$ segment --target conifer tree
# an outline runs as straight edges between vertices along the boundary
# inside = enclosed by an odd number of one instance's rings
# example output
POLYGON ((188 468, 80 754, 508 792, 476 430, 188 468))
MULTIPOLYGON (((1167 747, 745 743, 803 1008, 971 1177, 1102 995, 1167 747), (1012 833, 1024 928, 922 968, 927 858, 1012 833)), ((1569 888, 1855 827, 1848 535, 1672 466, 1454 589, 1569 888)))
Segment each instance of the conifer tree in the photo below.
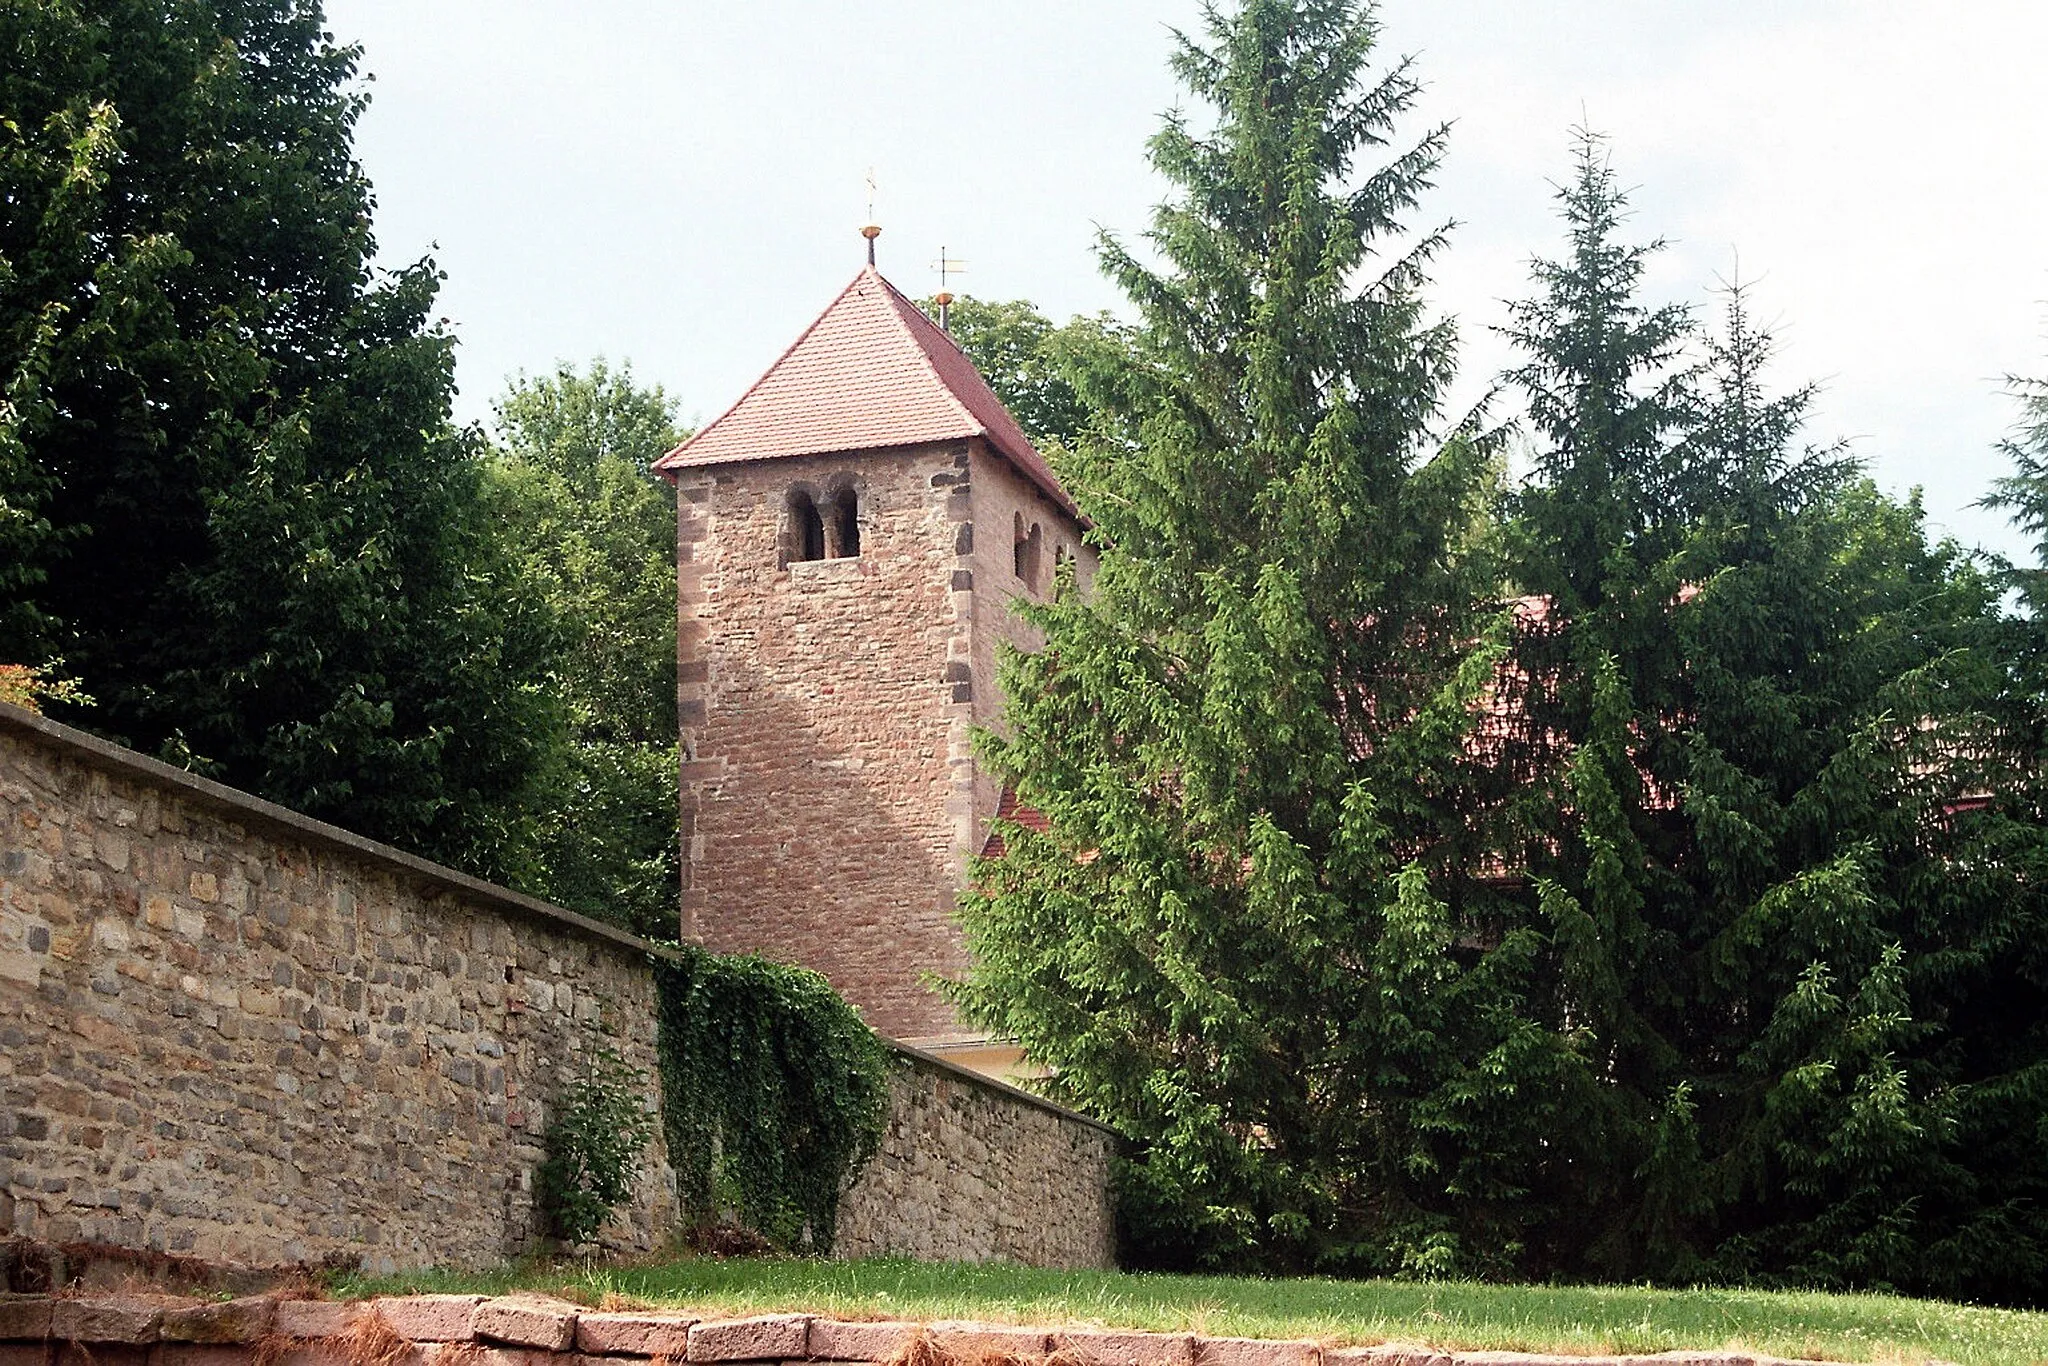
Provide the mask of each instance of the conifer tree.
POLYGON ((2037 1258, 2024 1200, 1987 1197, 2029 1189, 2031 1164, 2012 1165, 2011 1134, 2040 1119, 2040 1106, 1986 1107, 1971 1098, 2025 1089, 2030 1048, 1987 1030, 1986 1005, 2027 974, 2014 932, 2027 920, 2009 861, 1991 851, 2014 827, 1971 808, 2010 779, 1987 740, 1989 586, 1952 547, 1927 545, 1918 505, 1883 498, 1839 451, 1798 444, 1812 388, 1771 396, 1765 381, 1773 344, 1737 288, 1697 370, 1679 367, 1680 314, 1635 304, 1643 250, 1614 244, 1623 202, 1594 140, 1581 139, 1579 175, 1562 193, 1573 246, 1568 261, 1537 270, 1542 293, 1517 311, 1516 339, 1530 359, 1516 374, 1543 444, 1531 488, 1515 502, 1513 577, 1545 594, 1543 612, 1517 643, 1531 695, 1524 766, 1539 778, 1523 811, 1530 904, 1553 945, 1557 1014, 1588 1031, 1602 1078, 1596 1142, 1579 1147, 1553 1203, 1577 1217, 1531 1232, 1539 1269, 1575 1274, 1705 1276, 2011 1294, 2009 1269, 2037 1258), (1978 1169, 1962 1132, 1975 1125, 2008 1170, 1978 1169), (2012 1239, 2007 1265, 1982 1254, 2002 1236, 2012 1239))
POLYGON ((1406 230, 1444 142, 1441 128, 1363 171, 1394 134, 1417 88, 1406 62, 1375 68, 1375 17, 1357 0, 1253 0, 1207 17, 1206 44, 1181 38, 1174 70, 1207 108, 1205 126, 1170 115, 1149 151, 1174 191, 1149 233, 1158 268, 1106 237, 1101 256, 1140 313, 1133 360, 1081 367, 1074 379, 1097 415, 1063 468, 1103 555, 1086 593, 1067 574, 1056 602, 1026 610, 1045 647, 1004 661, 1005 724, 984 742, 991 765, 1048 821, 1046 834, 1010 825, 1005 858, 981 861, 962 911, 977 963, 957 997, 974 1017, 1052 1068, 1055 1093, 1124 1129, 1143 1151, 1126 1174, 1126 1223, 1138 1256, 1172 1261, 1432 1272, 1510 1263, 1525 1182, 1588 1080, 1571 1040, 1521 1010, 1537 944, 1516 927, 1486 929, 1487 893, 1467 874, 1478 862, 1468 730, 1499 647, 1473 606, 1490 579, 1467 556, 1471 494, 1492 453, 1471 423, 1441 432, 1438 404, 1454 363, 1450 325, 1427 319, 1421 286, 1441 234, 1406 230))

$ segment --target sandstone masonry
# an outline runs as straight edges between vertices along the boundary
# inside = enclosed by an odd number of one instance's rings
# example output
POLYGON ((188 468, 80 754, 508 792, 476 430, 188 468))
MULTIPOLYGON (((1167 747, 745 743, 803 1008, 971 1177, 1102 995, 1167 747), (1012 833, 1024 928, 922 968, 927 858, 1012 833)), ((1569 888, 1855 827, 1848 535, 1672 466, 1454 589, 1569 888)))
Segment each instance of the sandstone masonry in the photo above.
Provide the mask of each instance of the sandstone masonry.
POLYGON ((1114 1219, 1107 1177, 1115 1140, 1111 1131, 1069 1112, 1048 1107, 1019 1090, 905 1049, 892 1079, 890 1115, 880 1150, 844 1198, 835 1252, 846 1257, 894 1255, 933 1260, 1001 1260, 1046 1267, 1105 1268, 1115 1265, 1114 1219))
POLYGON ((661 1362, 774 1364, 927 1362, 934 1366, 973 1366, 997 1360, 1020 1366, 1373 1366, 1816 1366, 1738 1350, 1681 1351, 1650 1355, 1564 1356, 1501 1352, 1456 1352, 1403 1342, 1331 1348, 1317 1342, 1220 1338, 1188 1333, 1154 1333, 1071 1325, 1030 1326, 969 1322, 845 1322, 803 1314, 770 1314, 741 1319, 706 1319, 687 1311, 594 1312, 573 1303, 534 1296, 485 1297, 445 1294, 346 1302, 246 1299, 224 1302, 115 1299, 0 1299, 0 1366, 359 1366, 369 1360, 396 1366, 579 1366, 592 1361, 632 1366, 661 1362))
MULTIPOLYGON (((12 707, 0 705, 0 1234, 143 1249, 258 1265, 340 1256, 374 1270, 495 1263, 526 1249, 537 1235, 530 1183, 552 1098, 600 1037, 654 1077, 653 944, 213 784, 12 707)), ((944 1062, 901 1049, 885 1146, 846 1197, 841 1250, 1094 1267, 1110 1264, 1109 1134, 1090 1120, 944 1062)), ((673 1183, 657 1140, 628 1207, 604 1236, 619 1251, 654 1248, 674 1229, 673 1183)))
POLYGON ((955 976, 968 963, 954 904, 1000 794, 973 758, 971 728, 1001 714, 993 670, 999 641, 1031 644, 1010 608, 1012 598, 1050 592, 1054 563, 1064 552, 1093 561, 1072 518, 979 439, 678 469, 684 934, 720 951, 755 951, 820 970, 885 1036, 940 1041, 961 1031, 951 1009, 924 985, 920 975, 955 976), (808 561, 789 557, 793 491, 820 500, 850 491, 858 511, 858 553, 808 561), (1038 529, 1038 571, 1020 580, 1013 544, 1018 527, 1038 529))

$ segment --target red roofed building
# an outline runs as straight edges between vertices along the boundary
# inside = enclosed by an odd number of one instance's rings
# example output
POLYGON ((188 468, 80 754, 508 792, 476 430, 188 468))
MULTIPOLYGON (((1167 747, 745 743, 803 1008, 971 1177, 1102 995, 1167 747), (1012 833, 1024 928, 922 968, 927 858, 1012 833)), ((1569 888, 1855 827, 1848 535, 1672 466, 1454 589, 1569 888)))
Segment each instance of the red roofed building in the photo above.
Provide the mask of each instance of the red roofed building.
POLYGON ((678 487, 679 701, 682 736, 683 935, 721 951, 752 951, 819 969, 883 1033, 928 1047, 971 1050, 980 1042, 925 983, 925 974, 957 975, 967 963, 953 908, 969 856, 984 840, 1002 794, 971 753, 970 727, 1000 717, 993 670, 998 642, 1035 646, 1009 603, 1049 592, 1056 562, 1075 556, 1084 580, 1094 569, 1071 498, 963 353, 920 309, 867 266, 732 407, 654 465, 678 487))

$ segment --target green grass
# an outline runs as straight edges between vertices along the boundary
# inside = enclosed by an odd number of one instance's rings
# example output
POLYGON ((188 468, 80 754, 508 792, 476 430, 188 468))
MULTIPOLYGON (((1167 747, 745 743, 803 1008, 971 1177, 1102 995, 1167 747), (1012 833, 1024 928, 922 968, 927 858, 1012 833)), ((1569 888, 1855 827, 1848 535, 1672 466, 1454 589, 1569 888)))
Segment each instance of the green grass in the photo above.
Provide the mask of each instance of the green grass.
POLYGON ((428 1273, 401 1278, 339 1280, 334 1292, 351 1297, 412 1292, 542 1290, 593 1305, 609 1295, 638 1304, 684 1307, 727 1315, 804 1310, 842 1318, 973 1319, 1052 1324, 1076 1323, 1237 1336, 1319 1339, 1330 1345, 1406 1341, 1453 1349, 1498 1349, 1588 1354, 1738 1346, 1782 1356, 1883 1363, 1955 1362, 1968 1366, 2017 1366, 2048 1362, 2048 1314, 1989 1309, 1897 1297, 1711 1289, 1675 1291, 1638 1287, 1558 1287, 1304 1279, 1266 1279, 1035 1270, 1006 1265, 935 1264, 896 1260, 841 1262, 683 1258, 637 1265, 537 1265, 487 1273, 428 1273))

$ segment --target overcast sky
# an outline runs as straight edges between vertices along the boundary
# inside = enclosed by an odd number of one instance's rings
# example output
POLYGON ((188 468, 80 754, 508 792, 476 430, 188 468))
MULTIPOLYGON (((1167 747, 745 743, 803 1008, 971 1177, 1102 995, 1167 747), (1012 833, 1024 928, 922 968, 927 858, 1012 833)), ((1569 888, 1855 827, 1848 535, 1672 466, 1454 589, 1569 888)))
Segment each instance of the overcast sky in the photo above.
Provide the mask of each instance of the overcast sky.
MULTIPOLYGON (((868 168, 875 171, 883 271, 913 295, 936 287, 927 267, 943 245, 970 268, 957 287, 987 297, 1031 299, 1055 317, 1121 305, 1090 253, 1096 226, 1135 237, 1163 189, 1143 162, 1143 142, 1179 97, 1165 68, 1169 27, 1195 25, 1199 6, 1174 0, 719 0, 328 0, 335 36, 362 44, 373 97, 357 149, 379 192, 378 234, 387 263, 433 253, 449 275, 442 301, 461 341, 459 416, 484 419, 507 375, 605 355, 666 388, 693 422, 717 415, 859 268, 868 168)), ((1780 380, 1824 384, 1811 437, 1848 439, 1888 489, 1923 485, 1934 524, 1974 544, 2015 545, 1999 517, 1970 508, 2002 466, 1992 447, 2016 417, 2001 377, 2048 370, 2048 6, 2033 0, 1689 0, 1386 0, 1384 52, 1414 54, 1428 91, 1410 126, 1454 121, 1449 157, 1423 216, 1460 222, 1433 296, 1461 324, 1469 400, 1505 362, 1502 300, 1525 294, 1528 258, 1558 249, 1552 182, 1567 172, 1570 128, 1584 119, 1608 135, 1643 235, 1671 239, 1651 284, 1654 297, 1708 303, 1713 286, 1739 269, 1783 343, 1780 380)))

